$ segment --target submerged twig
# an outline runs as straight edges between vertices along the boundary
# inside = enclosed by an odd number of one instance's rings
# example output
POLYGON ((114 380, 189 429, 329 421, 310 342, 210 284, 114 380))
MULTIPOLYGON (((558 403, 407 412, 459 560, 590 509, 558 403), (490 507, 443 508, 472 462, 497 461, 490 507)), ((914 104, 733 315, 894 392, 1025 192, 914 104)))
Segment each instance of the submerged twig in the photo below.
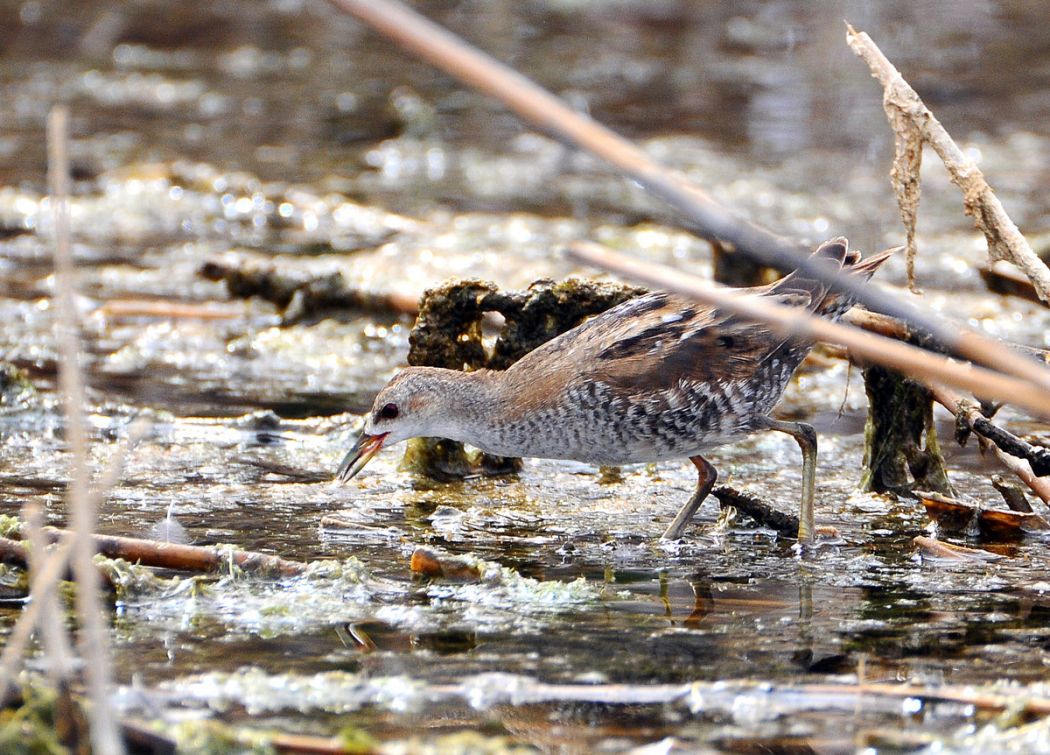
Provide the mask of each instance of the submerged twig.
POLYGON ((725 508, 731 506, 753 519, 761 525, 774 530, 783 537, 794 538, 798 536, 799 520, 797 516, 789 513, 779 511, 760 499, 743 493, 727 486, 720 486, 711 490, 711 494, 717 498, 721 507, 725 508))
POLYGON ((847 42, 852 50, 867 63, 873 76, 884 86, 884 106, 898 140, 897 158, 894 165, 895 181, 909 240, 913 245, 915 214, 914 204, 918 201, 918 172, 923 142, 930 144, 944 163, 951 179, 963 193, 965 211, 973 217, 976 225, 986 238, 990 257, 994 260, 1006 259, 1012 262, 1025 273, 1044 302, 1050 303, 1050 270, 1034 251, 1008 215, 978 167, 959 147, 898 71, 866 33, 857 31, 847 24, 847 42))
POLYGON ((949 543, 925 536, 916 536, 913 541, 923 555, 927 557, 952 561, 973 561, 984 562, 1000 560, 1002 556, 985 550, 970 548, 949 543))
POLYGON ((651 263, 643 263, 589 242, 576 242, 568 251, 576 260, 706 303, 767 324, 777 332, 789 337, 827 341, 845 346, 859 356, 926 380, 943 382, 973 392, 978 396, 1011 402, 1044 416, 1050 416, 1050 394, 1024 381, 975 366, 967 365, 898 341, 820 318, 800 309, 772 303, 767 297, 742 297, 731 290, 675 270, 651 263))
POLYGON ((503 102, 525 120, 565 142, 599 156, 677 210, 687 219, 687 228, 701 236, 731 243, 735 248, 770 265, 784 269, 798 268, 808 275, 833 284, 839 290, 848 291, 867 307, 900 317, 930 333, 948 349, 1005 373, 1010 373, 1050 391, 1050 370, 1023 358, 965 326, 946 323, 897 297, 892 297, 809 259, 808 250, 742 218, 714 201, 706 192, 654 160, 641 148, 575 110, 549 92, 405 6, 392 0, 332 0, 333 3, 438 67, 471 86, 503 102))
POLYGON ((75 303, 75 270, 70 237, 69 192, 68 112, 64 106, 56 106, 49 114, 47 129, 49 184, 54 215, 57 321, 57 339, 60 355, 59 376, 66 422, 66 436, 73 459, 73 469, 67 501, 71 509, 70 516, 76 535, 73 546, 73 568, 77 579, 76 606, 82 627, 79 637, 80 652, 86 665, 90 705, 88 710, 93 750, 104 755, 123 752, 124 748, 109 697, 111 682, 108 639, 98 587, 98 573, 93 562, 94 550, 91 536, 95 528, 97 515, 95 502, 89 491, 89 455, 84 415, 85 395, 80 364, 81 353, 78 318, 75 303))

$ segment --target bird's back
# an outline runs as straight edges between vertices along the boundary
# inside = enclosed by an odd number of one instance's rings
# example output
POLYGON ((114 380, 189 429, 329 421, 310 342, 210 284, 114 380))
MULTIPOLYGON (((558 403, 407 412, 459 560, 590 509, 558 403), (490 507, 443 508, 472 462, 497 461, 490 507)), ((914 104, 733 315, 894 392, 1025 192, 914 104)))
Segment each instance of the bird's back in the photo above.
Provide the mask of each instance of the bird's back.
MULTIPOLYGON (((763 325, 662 292, 654 292, 622 303, 527 354, 500 377, 513 401, 503 431, 503 453, 615 464, 690 456, 751 431, 778 401, 787 383, 813 343, 783 337, 763 325), (511 447, 528 447, 516 453, 511 447)), ((797 271, 772 284, 742 291, 836 319, 854 304, 850 295, 835 292, 822 282, 797 271)), ((812 256, 830 267, 869 279, 891 253, 885 253, 862 260, 859 253, 848 249, 844 238, 824 243, 812 256)))

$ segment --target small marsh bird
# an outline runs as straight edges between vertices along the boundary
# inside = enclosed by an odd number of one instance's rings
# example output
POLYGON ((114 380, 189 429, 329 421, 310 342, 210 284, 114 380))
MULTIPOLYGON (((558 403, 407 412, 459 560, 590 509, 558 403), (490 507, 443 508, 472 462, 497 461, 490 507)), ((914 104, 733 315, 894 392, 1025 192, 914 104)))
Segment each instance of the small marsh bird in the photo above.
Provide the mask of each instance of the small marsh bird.
MULTIPOLYGON (((806 543, 813 537, 813 503, 815 487, 816 435, 811 425, 769 417, 792 375, 812 346, 812 342, 785 338, 761 323, 749 322, 733 314, 657 291, 622 303, 542 345, 503 371, 464 372, 430 367, 410 367, 400 372, 378 394, 361 436, 342 462, 336 476, 344 482, 355 476, 381 448, 420 435, 458 440, 495 455, 565 459, 610 466, 688 457, 700 472, 696 491, 661 536, 677 540, 715 483, 717 470, 701 455, 714 447, 760 430, 777 430, 794 436, 802 451, 803 469, 799 540, 806 543)), ((761 296, 835 320, 852 307, 854 299, 796 271, 768 286, 739 290, 743 294, 761 296)), ((843 237, 823 243, 812 256, 822 263, 868 280, 893 252, 889 251, 862 260, 859 252, 849 250, 843 237)))

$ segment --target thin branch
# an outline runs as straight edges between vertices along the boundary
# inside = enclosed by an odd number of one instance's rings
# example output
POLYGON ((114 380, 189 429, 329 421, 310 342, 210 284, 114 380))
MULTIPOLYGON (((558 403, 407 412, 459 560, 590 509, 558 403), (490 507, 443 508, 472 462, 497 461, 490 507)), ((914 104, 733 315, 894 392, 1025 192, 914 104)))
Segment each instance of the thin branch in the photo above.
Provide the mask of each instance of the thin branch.
POLYGON ((967 428, 988 440, 1005 453, 1027 461, 1036 476, 1043 477, 1050 475, 1050 449, 1034 446, 1006 430, 998 426, 982 414, 978 406, 946 388, 935 384, 928 386, 935 399, 956 416, 957 420, 964 422, 967 428))
POLYGON ((47 126, 48 142, 48 166, 51 200, 54 216, 57 320, 57 338, 60 355, 59 376, 66 421, 66 436, 73 458, 73 471, 67 500, 72 509, 71 520, 77 535, 73 547, 73 569, 77 578, 76 605, 82 626, 79 636, 80 652, 86 665, 90 705, 88 709, 93 749, 102 755, 124 752, 117 721, 109 701, 111 682, 108 640, 98 585, 98 573, 93 563, 94 551, 91 536, 95 528, 97 515, 94 499, 89 492, 89 452, 84 417, 85 395, 80 364, 81 353, 78 318, 75 305, 76 275, 70 236, 69 195, 68 112, 64 106, 56 106, 49 114, 47 126))
POLYGON ((804 310, 777 304, 764 297, 741 296, 734 291, 666 267, 647 262, 640 262, 590 242, 576 242, 569 247, 568 254, 576 260, 713 306, 718 306, 750 319, 762 322, 781 335, 840 344, 860 356, 925 380, 937 381, 970 391, 981 397, 1009 401, 1044 416, 1050 416, 1050 394, 1030 383, 983 368, 964 364, 901 342, 817 317, 804 310))
POLYGON ((871 309, 898 317, 931 334, 949 350, 1003 372, 1014 374, 1050 391, 1050 370, 1017 355, 968 328, 922 312, 900 298, 890 296, 810 260, 806 249, 750 222, 718 204, 708 194, 659 163, 634 144, 575 110, 546 90, 407 7, 392 0, 331 0, 334 4, 461 81, 502 102, 528 122, 568 144, 601 157, 686 217, 688 229, 703 237, 731 243, 738 250, 765 263, 784 269, 796 268, 849 293, 871 309))
POLYGON ((884 106, 892 123, 900 123, 917 134, 919 151, 923 142, 930 144, 944 163, 951 179, 963 193, 965 211, 972 216, 978 229, 985 235, 992 260, 1006 259, 1012 262, 1025 273, 1044 302, 1050 303, 1050 269, 1035 253, 996 197, 979 168, 959 147, 898 71, 866 33, 857 31, 847 24, 847 43, 856 54, 861 57, 884 88, 884 106))
MULTIPOLYGON (((218 547, 193 546, 145 539, 96 534, 92 536, 93 548, 105 556, 152 567, 205 572, 224 567, 230 563, 248 572, 286 576, 302 575, 308 567, 304 562, 291 561, 265 553, 218 547)), ((43 533, 50 543, 62 542, 71 534, 68 530, 52 527, 44 527, 43 533)))

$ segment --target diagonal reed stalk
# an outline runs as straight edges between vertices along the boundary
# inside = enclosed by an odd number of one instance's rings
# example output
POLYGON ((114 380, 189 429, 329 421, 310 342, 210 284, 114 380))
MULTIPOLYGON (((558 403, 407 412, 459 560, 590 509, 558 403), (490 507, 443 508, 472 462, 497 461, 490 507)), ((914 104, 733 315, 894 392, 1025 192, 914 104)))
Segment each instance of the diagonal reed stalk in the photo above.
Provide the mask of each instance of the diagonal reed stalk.
MULTIPOLYGON (((1050 370, 957 323, 951 323, 892 296, 808 260, 809 250, 766 230, 718 204, 706 192, 659 163, 634 144, 574 109, 535 83, 395 0, 330 0, 334 4, 427 61, 474 88, 497 99, 534 126, 568 144, 597 155, 680 212, 686 220, 685 227, 703 237, 728 242, 747 255, 781 268, 797 268, 809 275, 833 284, 836 289, 848 291, 870 309, 900 318, 917 329, 929 333, 947 349, 997 371, 1023 378, 1029 384, 1050 392, 1050 370)), ((999 395, 999 399, 1011 401, 1010 395, 999 395)))
POLYGON ((766 298, 740 295, 733 290, 667 267, 639 261, 611 251, 593 242, 575 242, 567 252, 577 261, 690 298, 734 312, 747 318, 763 322, 783 335, 835 343, 848 348, 857 355, 923 379, 949 384, 987 398, 1010 396, 1012 402, 1038 414, 1050 416, 1050 394, 1027 381, 980 367, 964 364, 893 339, 823 319, 797 308, 776 304, 766 298))

